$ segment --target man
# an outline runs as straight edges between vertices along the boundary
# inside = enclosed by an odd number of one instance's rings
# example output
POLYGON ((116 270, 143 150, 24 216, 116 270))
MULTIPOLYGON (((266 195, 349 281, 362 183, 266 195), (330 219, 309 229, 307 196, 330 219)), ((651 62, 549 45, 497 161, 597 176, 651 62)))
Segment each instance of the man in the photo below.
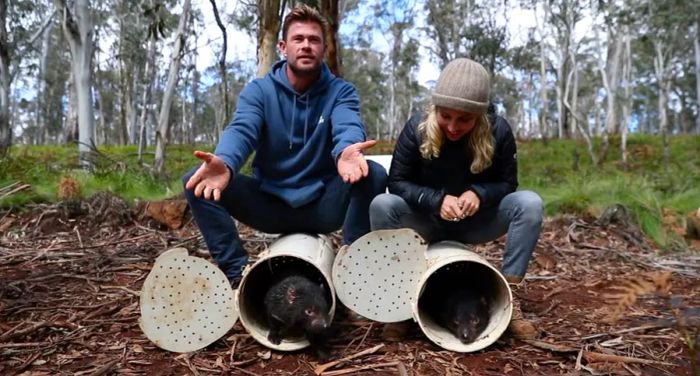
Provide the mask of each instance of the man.
POLYGON ((214 259, 235 287, 248 260, 231 216, 252 227, 267 233, 290 233, 294 232, 327 233, 343 227, 343 243, 348 244, 370 231, 368 211, 369 204, 376 195, 385 191, 387 175, 383 167, 364 158, 363 151, 373 146, 377 141, 368 141, 360 117, 358 96, 353 86, 332 74, 323 61, 326 46, 325 21, 315 9, 302 5, 292 10, 283 22, 283 37, 278 46, 286 59, 275 64, 269 74, 248 84, 240 95, 233 121, 226 127, 214 154, 195 150, 195 156, 203 161, 202 165, 183 177, 186 195, 194 218, 214 259), (238 175, 239 170, 254 150, 253 176, 238 175))

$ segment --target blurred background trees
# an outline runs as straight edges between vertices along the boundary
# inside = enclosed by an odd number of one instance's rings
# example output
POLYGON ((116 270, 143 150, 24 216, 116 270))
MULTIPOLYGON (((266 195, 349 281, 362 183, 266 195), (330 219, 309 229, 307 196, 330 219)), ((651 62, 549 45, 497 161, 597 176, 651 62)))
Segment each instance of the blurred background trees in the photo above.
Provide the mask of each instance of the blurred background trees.
MULTIPOLYGON (((215 143, 221 130, 231 119, 241 88, 253 78, 263 75, 279 57, 277 49, 282 19, 292 5, 303 2, 319 8, 332 25, 327 58, 332 69, 356 86, 361 96, 363 118, 372 139, 394 140, 411 114, 424 110, 439 69, 452 58, 465 56, 481 62, 493 74, 493 101, 508 120, 519 138, 576 138, 585 141, 590 159, 598 164, 616 149, 626 158, 626 137, 631 132, 659 135, 665 139, 672 134, 700 134, 700 3, 679 1, 599 0, 584 2, 565 0, 476 1, 470 0, 322 0, 318 1, 252 0, 225 2, 218 0, 105 0, 0 0, 0 155, 12 144, 63 144, 77 141, 82 154, 101 144, 138 145, 142 154, 147 146, 159 144, 157 159, 163 159, 167 144, 215 143), (594 138, 604 141, 594 147, 594 138)), ((155 161, 154 171, 160 171, 163 163, 155 161)))

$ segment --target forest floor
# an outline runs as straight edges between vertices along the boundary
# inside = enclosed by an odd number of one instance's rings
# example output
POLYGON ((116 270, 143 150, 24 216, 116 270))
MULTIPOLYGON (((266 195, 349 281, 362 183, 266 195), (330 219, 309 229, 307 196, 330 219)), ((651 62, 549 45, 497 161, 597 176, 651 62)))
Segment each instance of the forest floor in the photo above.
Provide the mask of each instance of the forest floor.
MULTIPOLYGON (((566 217, 547 219, 525 285, 514 291, 526 315, 541 332, 536 340, 523 341, 512 338, 508 332, 486 349, 468 354, 447 351, 430 342, 415 325, 408 339, 399 343, 382 342, 381 324, 367 320, 352 320, 339 312, 334 323, 343 335, 331 341, 332 361, 341 361, 325 369, 324 375, 364 374, 395 375, 618 375, 693 375, 691 357, 700 365, 700 353, 692 354, 686 340, 700 345, 700 256, 699 252, 668 253, 657 250, 626 220, 613 216, 602 219, 566 217)), ((0 375, 81 375, 134 374, 159 375, 206 374, 263 375, 313 375, 322 370, 311 349, 288 353, 271 351, 258 343, 237 323, 225 336, 202 350, 184 354, 172 353, 154 346, 139 328, 139 293, 157 255, 172 247, 185 246, 192 254, 209 259, 196 227, 187 216, 177 219, 184 209, 180 204, 174 206, 175 231, 153 219, 168 210, 151 210, 149 218, 143 205, 131 211, 118 199, 106 194, 81 206, 61 205, 34 205, 20 212, 0 212, 0 375)), ((243 226, 240 232, 253 259, 271 239, 243 226)), ((501 259, 504 239, 476 247, 476 251, 498 267, 501 259)))

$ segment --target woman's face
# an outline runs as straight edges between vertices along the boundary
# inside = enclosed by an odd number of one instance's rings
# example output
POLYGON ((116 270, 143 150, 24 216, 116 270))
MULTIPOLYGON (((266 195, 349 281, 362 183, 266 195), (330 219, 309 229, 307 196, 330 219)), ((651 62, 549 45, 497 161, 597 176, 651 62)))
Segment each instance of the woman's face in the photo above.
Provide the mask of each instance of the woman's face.
POLYGON ((441 107, 437 107, 437 122, 440 128, 444 133, 447 138, 451 141, 457 141, 465 135, 472 131, 476 124, 477 119, 480 117, 480 114, 472 113, 441 107))

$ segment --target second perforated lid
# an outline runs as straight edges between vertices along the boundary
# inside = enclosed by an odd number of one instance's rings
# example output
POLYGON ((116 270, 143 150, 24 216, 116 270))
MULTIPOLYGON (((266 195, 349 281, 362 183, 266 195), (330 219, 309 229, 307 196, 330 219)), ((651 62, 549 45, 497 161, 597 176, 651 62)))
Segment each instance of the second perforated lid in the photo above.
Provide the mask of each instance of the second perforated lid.
POLYGON ((412 305, 418 281, 427 267, 426 254, 427 243, 411 229, 398 229, 396 230, 379 230, 371 232, 358 239, 348 247, 340 250, 335 259, 332 274, 337 296, 344 304, 355 312, 367 318, 381 322, 395 322, 410 319, 412 315, 412 305))
POLYGON ((141 315, 139 323, 144 333, 154 344, 166 350, 177 352, 188 352, 200 349, 212 343, 227 333, 239 317, 234 303, 233 291, 228 280, 222 271, 216 266, 204 259, 187 255, 187 250, 183 248, 175 248, 165 252, 158 257, 142 288, 140 300, 141 315))

